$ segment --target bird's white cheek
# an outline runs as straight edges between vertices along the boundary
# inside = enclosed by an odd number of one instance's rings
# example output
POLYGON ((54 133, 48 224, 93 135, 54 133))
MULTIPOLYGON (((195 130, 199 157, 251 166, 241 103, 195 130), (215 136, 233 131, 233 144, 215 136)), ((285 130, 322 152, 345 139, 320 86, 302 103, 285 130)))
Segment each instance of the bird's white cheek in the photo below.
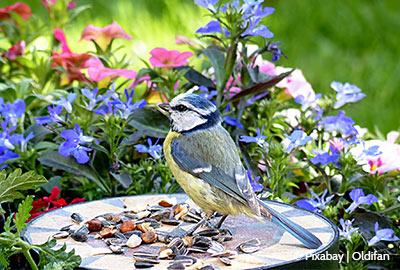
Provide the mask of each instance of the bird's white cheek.
POLYGON ((207 120, 200 117, 195 113, 189 112, 191 113, 185 112, 187 113, 175 113, 171 114, 173 129, 179 132, 184 131, 190 130, 194 128, 207 122, 207 120))

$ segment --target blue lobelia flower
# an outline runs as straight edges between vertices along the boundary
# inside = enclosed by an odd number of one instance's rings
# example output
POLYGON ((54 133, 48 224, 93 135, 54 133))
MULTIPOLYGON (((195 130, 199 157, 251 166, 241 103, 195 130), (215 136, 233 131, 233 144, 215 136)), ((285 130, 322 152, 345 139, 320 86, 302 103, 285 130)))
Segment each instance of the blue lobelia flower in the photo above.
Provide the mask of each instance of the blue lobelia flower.
POLYGON ((92 90, 86 88, 82 88, 84 89, 81 89, 81 93, 87 98, 89 102, 88 102, 85 100, 84 99, 85 108, 90 111, 93 111, 98 104, 100 102, 104 100, 105 96, 101 95, 98 95, 98 88, 96 88, 92 90))
POLYGON ((342 217, 339 221, 341 228, 337 228, 339 229, 340 236, 345 238, 345 239, 349 240, 351 239, 351 235, 355 232, 358 231, 358 228, 354 228, 352 225, 352 222, 355 220, 344 220, 342 217))
POLYGON ((44 125, 52 123, 60 123, 64 122, 64 120, 60 115, 62 111, 63 107, 60 105, 56 105, 58 106, 52 105, 54 106, 49 106, 47 107, 49 114, 48 116, 36 117, 35 119, 36 123, 40 125, 44 125))
POLYGON ((66 157, 71 156, 75 158, 78 163, 83 164, 87 163, 89 160, 88 152, 92 150, 90 148, 83 146, 95 140, 91 137, 83 135, 83 133, 79 125, 76 124, 74 129, 68 129, 61 132, 61 137, 66 140, 59 146, 59 154, 66 157))
POLYGON ((249 181, 252 187, 253 191, 257 193, 258 192, 262 191, 264 187, 259 181, 260 179, 260 177, 258 176, 254 178, 253 179, 252 174, 250 170, 247 170, 247 175, 249 179, 249 181))
POLYGON ((310 189, 310 194, 311 192, 312 198, 310 199, 301 199, 296 202, 296 205, 301 208, 314 212, 323 210, 326 206, 332 199, 335 195, 331 195, 327 197, 326 196, 329 190, 325 189, 323 193, 320 197, 310 189))
POLYGON ((349 117, 345 116, 345 114, 343 111, 339 111, 337 116, 328 116, 323 118, 319 123, 319 125, 323 127, 326 131, 331 132, 335 131, 340 133, 345 136, 353 136, 358 134, 357 130, 354 127, 355 122, 349 117))
POLYGON ((240 129, 244 129, 244 127, 242 123, 241 123, 239 119, 229 116, 225 116, 224 118, 224 122, 229 125, 232 126, 236 127, 240 129))
POLYGON ((333 149, 332 153, 326 152, 319 153, 314 157, 309 160, 315 165, 318 165, 325 166, 331 163, 337 165, 338 167, 338 162, 340 157, 340 153, 338 151, 334 150, 333 149))
POLYGON ((7 167, 9 165, 7 164, 3 164, 9 160, 17 158, 19 158, 19 155, 16 153, 6 148, 2 147, 0 147, 0 169, 3 169, 7 167))
POLYGON ((27 150, 27 145, 30 140, 34 138, 34 133, 30 132, 25 138, 23 134, 14 134, 10 136, 10 142, 15 146, 19 146, 21 152, 26 152, 27 150))
POLYGON ((378 202, 378 201, 377 197, 372 194, 365 195, 362 189, 360 188, 356 188, 358 189, 353 189, 349 194, 350 197, 353 201, 349 207, 345 210, 348 213, 352 213, 359 205, 363 204, 370 205, 373 203, 378 202))
POLYGON ((288 153, 289 153, 294 149, 300 146, 304 146, 305 145, 310 141, 313 139, 304 132, 305 131, 299 130, 294 130, 290 135, 286 135, 286 136, 282 143, 286 146, 285 148, 285 152, 288 153))
POLYGON ((135 149, 140 153, 146 153, 153 157, 155 159, 160 159, 161 157, 162 150, 162 146, 158 144, 157 145, 158 141, 153 145, 151 140, 149 137, 147 140, 148 145, 139 144, 135 145, 135 149))
POLYGON ((263 7, 261 3, 253 1, 255 5, 249 5, 248 3, 244 3, 241 8, 243 13, 242 17, 244 21, 242 27, 246 30, 242 34, 243 37, 248 36, 259 36, 265 38, 272 38, 274 35, 266 26, 261 24, 263 18, 273 13, 276 9, 269 7, 263 7))
POLYGON ((114 106, 114 113, 124 119, 128 119, 128 118, 134 110, 145 107, 146 103, 146 101, 144 100, 140 100, 136 102, 133 101, 133 98, 134 90, 131 90, 130 94, 126 88, 125 91, 126 101, 124 102, 119 99, 112 102, 114 106))
POLYGON ((25 113, 26 106, 24 101, 22 99, 18 99, 11 103, 10 102, 6 103, 5 104, 2 98, 0 101, 1 106, 0 107, 0 112, 3 117, 13 126, 17 125, 18 121, 25 113))
POLYGON ((347 83, 342 83, 334 81, 330 85, 333 90, 337 92, 336 97, 336 101, 333 108, 337 109, 348 103, 354 103, 362 99, 366 96, 361 90, 361 89, 354 85, 347 83))
POLYGON ((69 113, 73 112, 72 111, 72 104, 74 100, 75 100, 77 95, 74 93, 70 93, 66 96, 68 97, 61 97, 59 100, 51 102, 53 103, 53 104, 61 106, 69 113))
POLYGON ((200 86, 199 89, 200 92, 199 95, 209 100, 212 100, 216 95, 217 97, 217 92, 216 90, 212 90, 210 91, 207 87, 203 86, 200 86))
POLYGON ((256 135, 255 137, 249 136, 244 136, 246 135, 240 136, 240 137, 239 141, 247 143, 256 143, 260 146, 263 147, 267 145, 268 145, 265 140, 266 138, 266 136, 262 135, 262 130, 261 132, 260 128, 257 128, 256 131, 256 135))
POLYGON ((199 28, 196 32, 196 33, 201 34, 221 33, 222 33, 222 29, 223 30, 219 21, 215 20, 213 20, 209 22, 204 26, 199 28))
POLYGON ((267 91, 265 92, 263 92, 255 95, 246 100, 246 105, 249 106, 253 104, 257 101, 263 98, 268 95, 269 95, 269 92, 267 91))
POLYGON ((279 48, 280 42, 272 42, 267 45, 267 51, 271 52, 272 54, 272 62, 275 62, 279 60, 283 54, 281 49, 279 48))
POLYGON ((374 245, 380 241, 390 241, 392 242, 399 241, 400 239, 395 235, 393 230, 388 228, 384 229, 379 229, 379 224, 377 221, 375 224, 375 236, 371 238, 368 242, 369 247, 374 245))

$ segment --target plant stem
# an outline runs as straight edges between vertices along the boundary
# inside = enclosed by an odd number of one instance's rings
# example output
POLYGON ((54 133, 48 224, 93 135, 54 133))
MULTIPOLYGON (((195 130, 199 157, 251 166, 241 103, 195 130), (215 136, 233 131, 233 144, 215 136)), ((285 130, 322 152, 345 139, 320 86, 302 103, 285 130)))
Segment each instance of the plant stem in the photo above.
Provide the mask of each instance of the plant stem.
POLYGON ((29 264, 33 270, 38 270, 38 268, 31 255, 29 251, 29 249, 24 248, 23 247, 22 252, 27 260, 29 264))

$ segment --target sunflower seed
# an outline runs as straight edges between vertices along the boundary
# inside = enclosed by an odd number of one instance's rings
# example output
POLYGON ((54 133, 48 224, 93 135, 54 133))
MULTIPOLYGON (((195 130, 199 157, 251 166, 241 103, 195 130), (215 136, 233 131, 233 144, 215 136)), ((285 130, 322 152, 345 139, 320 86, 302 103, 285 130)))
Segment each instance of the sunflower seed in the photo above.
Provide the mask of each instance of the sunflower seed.
POLYGON ((82 222, 84 220, 82 216, 78 213, 74 213, 70 215, 72 216, 71 217, 72 221, 78 224, 82 222))
POLYGON ((59 232, 53 235, 52 237, 55 239, 60 239, 67 238, 69 236, 69 232, 65 231, 60 231, 62 232, 59 232))
POLYGON ((109 247, 112 252, 116 254, 121 254, 123 253, 123 249, 122 246, 116 245, 110 245, 109 247))
POLYGON ((219 260, 223 263, 228 266, 231 266, 232 264, 231 260, 229 258, 225 257, 219 257, 219 260))
POLYGON ((216 241, 211 241, 211 244, 208 250, 207 251, 207 252, 212 254, 217 253, 221 253, 225 251, 225 247, 223 245, 216 241))
POLYGON ((151 268, 155 265, 154 264, 145 262, 135 262, 134 266, 136 267, 134 268, 151 268))
POLYGON ((185 269, 185 265, 183 263, 179 262, 174 262, 168 266, 167 269, 170 270, 183 270, 185 269))
POLYGON ((159 258, 162 259, 166 259, 172 255, 173 253, 172 249, 168 248, 161 250, 159 254, 159 258))
POLYGON ((168 225, 176 226, 180 224, 180 221, 173 219, 163 219, 162 218, 161 223, 168 225))
POLYGON ((261 246, 261 243, 259 239, 252 239, 243 243, 238 246, 239 250, 240 250, 245 253, 253 253, 259 250, 261 246))
POLYGON ((144 262, 148 263, 157 264, 160 262, 158 259, 156 259, 145 257, 133 256, 133 259, 137 262, 144 262))
POLYGON ((135 257, 144 257, 153 259, 157 259, 158 258, 158 254, 149 253, 145 252, 134 252, 132 255, 135 257))

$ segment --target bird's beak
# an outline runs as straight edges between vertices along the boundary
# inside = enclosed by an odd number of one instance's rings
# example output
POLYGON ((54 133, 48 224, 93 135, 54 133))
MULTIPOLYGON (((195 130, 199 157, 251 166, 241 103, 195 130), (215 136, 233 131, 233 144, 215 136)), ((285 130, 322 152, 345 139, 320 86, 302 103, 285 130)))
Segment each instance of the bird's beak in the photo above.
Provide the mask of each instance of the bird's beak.
POLYGON ((168 117, 169 117, 171 110, 171 106, 167 103, 162 103, 157 105, 160 112, 167 116, 168 117))

